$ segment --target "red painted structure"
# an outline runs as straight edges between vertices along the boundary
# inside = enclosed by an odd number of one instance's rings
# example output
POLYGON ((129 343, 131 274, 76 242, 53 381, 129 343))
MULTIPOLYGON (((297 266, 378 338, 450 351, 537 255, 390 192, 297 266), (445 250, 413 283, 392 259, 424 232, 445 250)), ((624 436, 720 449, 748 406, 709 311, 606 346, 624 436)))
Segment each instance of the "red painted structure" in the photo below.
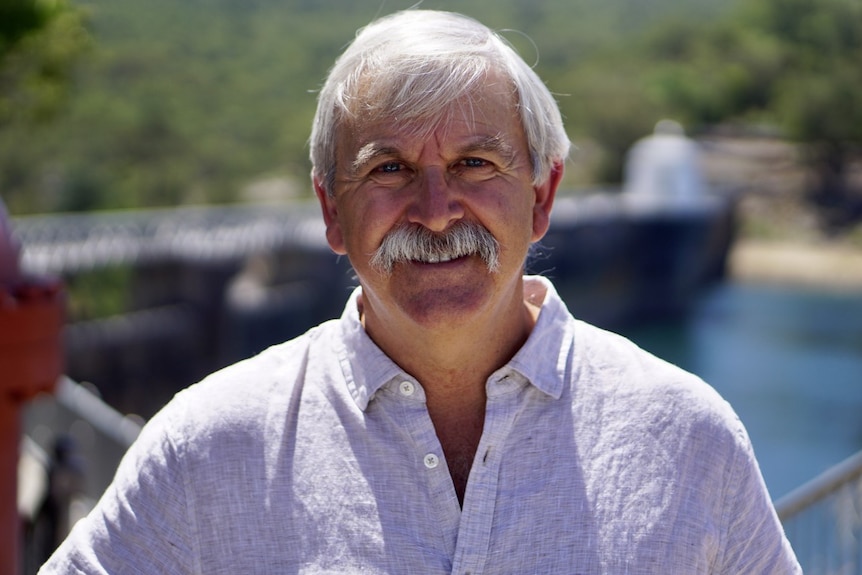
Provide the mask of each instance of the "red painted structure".
POLYGON ((0 201, 0 573, 20 573, 21 524, 17 509, 17 472, 20 443, 22 409, 27 401, 42 392, 52 392, 62 371, 61 332, 65 314, 64 295, 61 283, 57 280, 21 276, 19 268, 19 246, 13 236, 3 205, 0 201))

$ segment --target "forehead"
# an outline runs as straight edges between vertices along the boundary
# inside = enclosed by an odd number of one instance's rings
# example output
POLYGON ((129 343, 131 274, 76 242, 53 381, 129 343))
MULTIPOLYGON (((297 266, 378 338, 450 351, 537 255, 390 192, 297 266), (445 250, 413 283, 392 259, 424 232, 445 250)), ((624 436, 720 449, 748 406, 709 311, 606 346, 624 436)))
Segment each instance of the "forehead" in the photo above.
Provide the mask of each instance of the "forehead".
POLYGON ((380 118, 378 114, 365 116, 358 115, 343 124, 336 136, 336 144, 340 152, 354 154, 370 145, 381 145, 398 148, 415 143, 422 143, 432 138, 440 145, 455 147, 471 147, 483 142, 501 142, 513 148, 526 147, 526 139, 517 108, 517 99, 507 83, 489 82, 471 93, 451 102, 441 104, 433 113, 420 117, 412 117, 394 110, 380 118))

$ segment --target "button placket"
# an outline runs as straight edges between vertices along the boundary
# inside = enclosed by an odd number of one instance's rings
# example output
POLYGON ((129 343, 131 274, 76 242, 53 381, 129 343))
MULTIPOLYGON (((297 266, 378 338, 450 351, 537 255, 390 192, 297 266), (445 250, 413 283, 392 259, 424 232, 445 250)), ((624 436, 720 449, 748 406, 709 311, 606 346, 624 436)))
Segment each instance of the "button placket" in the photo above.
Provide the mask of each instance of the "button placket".
POLYGON ((452 572, 470 572, 481 573, 488 556, 491 528, 497 502, 495 498, 497 491, 501 463, 503 458, 503 450, 521 406, 518 390, 524 388, 524 383, 516 373, 507 373, 495 380, 495 385, 489 386, 488 402, 486 408, 485 427, 476 455, 477 459, 472 469, 459 525, 459 534, 452 572))
POLYGON ((431 536, 434 541, 429 543, 450 559, 455 552, 461 509, 445 464, 445 457, 427 408, 425 391, 420 383, 404 371, 394 376, 381 386, 381 397, 388 410, 394 433, 409 435, 410 458, 412 469, 412 474, 416 481, 412 488, 420 501, 426 501, 430 512, 434 518, 431 536))
POLYGON ((425 392, 421 383, 404 371, 394 374, 379 386, 379 423, 397 438, 391 447, 397 449, 398 457, 407 467, 399 467, 399 473, 410 473, 409 505, 425 510, 432 519, 423 533, 427 540, 427 545, 446 557, 452 558, 455 552, 460 516, 460 507, 449 477, 442 448, 427 409, 425 392))

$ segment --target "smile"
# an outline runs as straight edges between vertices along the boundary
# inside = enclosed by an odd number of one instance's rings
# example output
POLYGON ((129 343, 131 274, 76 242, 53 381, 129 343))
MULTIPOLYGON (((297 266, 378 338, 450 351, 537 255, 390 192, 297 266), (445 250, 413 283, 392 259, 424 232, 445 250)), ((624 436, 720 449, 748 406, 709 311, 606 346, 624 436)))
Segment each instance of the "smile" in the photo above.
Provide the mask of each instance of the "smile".
POLYGON ((444 254, 430 254, 424 258, 414 260, 423 263, 427 263, 432 264, 449 262, 450 261, 464 257, 469 254, 446 255, 444 254))

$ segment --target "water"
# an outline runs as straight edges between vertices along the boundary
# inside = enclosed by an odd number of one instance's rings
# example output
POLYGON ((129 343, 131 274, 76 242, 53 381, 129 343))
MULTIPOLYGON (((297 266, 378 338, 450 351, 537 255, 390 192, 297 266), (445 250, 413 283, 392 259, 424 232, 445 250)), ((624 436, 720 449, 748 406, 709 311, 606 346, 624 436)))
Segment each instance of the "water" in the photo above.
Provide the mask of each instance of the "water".
POLYGON ((786 287, 748 285, 729 283, 717 287, 705 295, 685 320, 640 326, 623 332, 646 349, 702 377, 732 404, 747 428, 772 497, 779 498, 862 448, 862 294, 833 293, 786 287))

